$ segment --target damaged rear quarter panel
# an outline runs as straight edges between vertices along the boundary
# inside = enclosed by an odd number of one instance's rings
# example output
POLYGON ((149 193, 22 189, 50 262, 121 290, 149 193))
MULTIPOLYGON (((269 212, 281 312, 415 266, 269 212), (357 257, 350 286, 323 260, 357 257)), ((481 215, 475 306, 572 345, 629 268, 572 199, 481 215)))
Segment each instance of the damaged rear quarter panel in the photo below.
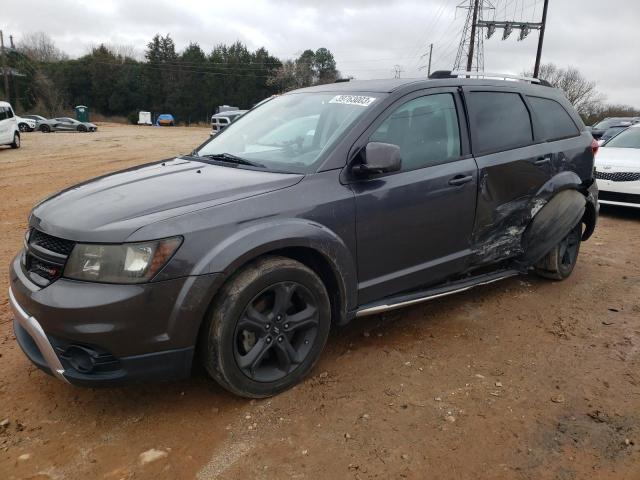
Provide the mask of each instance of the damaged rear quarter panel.
MULTIPOLYGON (((522 256, 533 243, 534 237, 547 235, 554 240, 561 233, 538 231, 524 242, 523 237, 532 221, 555 195, 564 190, 581 190, 591 177, 593 166, 593 157, 590 147, 590 140, 584 135, 552 142, 545 142, 514 150, 478 157, 479 177, 478 201, 472 248, 474 254, 471 266, 484 265, 505 259, 522 256), (534 162, 542 156, 549 156, 551 160, 547 165, 539 166, 534 162), (520 159, 513 162, 514 154, 520 159)), ((583 197, 581 202, 574 197, 573 205, 565 214, 557 213, 560 230, 566 229, 565 235, 580 219, 574 220, 579 211, 584 214, 585 203, 583 194, 579 194, 583 197), (575 222, 569 226, 563 225, 567 222, 575 222)))

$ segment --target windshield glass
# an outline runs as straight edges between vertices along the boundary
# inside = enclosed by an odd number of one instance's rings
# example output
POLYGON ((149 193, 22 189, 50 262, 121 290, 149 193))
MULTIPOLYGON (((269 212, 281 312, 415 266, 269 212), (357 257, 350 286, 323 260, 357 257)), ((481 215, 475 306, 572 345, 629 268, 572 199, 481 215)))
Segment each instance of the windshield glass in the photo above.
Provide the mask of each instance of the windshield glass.
POLYGON ((380 98, 382 94, 365 95, 342 95, 334 93, 300 93, 285 95, 275 98, 236 120, 220 134, 207 143, 197 152, 199 156, 229 154, 263 165, 268 169, 298 173, 311 171, 323 154, 374 102, 380 98))
POLYGON ((640 148, 640 127, 632 127, 634 128, 629 128, 611 139, 606 144, 607 147, 628 148, 640 148))

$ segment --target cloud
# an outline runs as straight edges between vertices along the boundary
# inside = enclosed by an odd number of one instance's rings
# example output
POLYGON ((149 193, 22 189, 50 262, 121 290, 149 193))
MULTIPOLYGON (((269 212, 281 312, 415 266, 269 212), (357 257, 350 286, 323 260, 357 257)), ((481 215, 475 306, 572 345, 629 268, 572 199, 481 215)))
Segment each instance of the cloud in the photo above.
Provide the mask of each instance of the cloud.
MULTIPOLYGON (((170 33, 180 49, 192 42, 197 42, 208 52, 217 44, 240 40, 253 49, 263 46, 280 58, 293 58, 305 49, 327 47, 333 52, 342 73, 364 79, 393 76, 394 65, 400 65, 404 76, 423 76, 427 58, 420 58, 427 51, 429 43, 434 43, 433 69, 450 69, 455 58, 466 11, 455 8, 462 0, 413 1, 409 0, 244 0, 205 2, 198 0, 156 0, 152 3, 140 0, 83 1, 61 0, 51 1, 33 0, 29 3, 30 16, 25 14, 25 5, 20 2, 3 2, 0 28, 19 39, 22 32, 44 31, 54 39, 58 47, 73 56, 83 55, 93 45, 101 43, 133 45, 140 56, 154 33, 170 33)), ((549 18, 542 61, 578 67, 587 78, 597 81, 599 90, 612 102, 632 104, 640 108, 640 71, 635 41, 640 8, 640 1, 613 2, 605 11, 601 0, 564 0, 550 3, 549 18)), ((534 32, 522 42, 516 41, 517 31, 506 41, 501 41, 501 31, 485 42, 485 70, 520 73, 533 68, 538 34, 534 32)), ((494 0, 496 17, 540 19, 542 0, 494 0)))

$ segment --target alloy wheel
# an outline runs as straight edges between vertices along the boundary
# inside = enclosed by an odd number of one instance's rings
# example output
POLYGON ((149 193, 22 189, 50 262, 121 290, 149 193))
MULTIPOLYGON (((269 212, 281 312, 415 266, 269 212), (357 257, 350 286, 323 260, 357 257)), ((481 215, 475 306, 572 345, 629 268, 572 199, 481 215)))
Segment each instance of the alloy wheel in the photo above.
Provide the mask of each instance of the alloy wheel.
POLYGON ((319 313, 316 299, 306 287, 296 282, 281 282, 268 287, 253 298, 245 308, 236 326, 234 338, 234 355, 237 365, 247 377, 258 382, 271 382, 279 380, 292 372, 307 358, 317 336, 319 325, 319 313))

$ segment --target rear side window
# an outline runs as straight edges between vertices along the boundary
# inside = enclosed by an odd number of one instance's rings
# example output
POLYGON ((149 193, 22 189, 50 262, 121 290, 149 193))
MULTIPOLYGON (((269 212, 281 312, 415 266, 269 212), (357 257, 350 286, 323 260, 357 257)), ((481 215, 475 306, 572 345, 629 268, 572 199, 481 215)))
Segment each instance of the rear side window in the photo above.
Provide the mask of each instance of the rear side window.
POLYGON ((578 136, 580 132, 572 119, 565 109, 556 101, 549 99, 537 97, 527 97, 535 114, 544 129, 545 139, 549 141, 578 136))
POLYGON ((4 120, 8 118, 7 115, 7 111, 5 107, 1 106, 0 107, 0 120, 4 120))
POLYGON ((11 107, 5 107, 6 113, 6 117, 9 118, 13 118, 14 115, 12 110, 11 107))
POLYGON ((474 144, 474 149, 478 154, 503 151, 524 146, 532 143, 533 137, 530 114, 520 95, 516 93, 506 92, 470 92, 467 97, 470 113, 474 144))

